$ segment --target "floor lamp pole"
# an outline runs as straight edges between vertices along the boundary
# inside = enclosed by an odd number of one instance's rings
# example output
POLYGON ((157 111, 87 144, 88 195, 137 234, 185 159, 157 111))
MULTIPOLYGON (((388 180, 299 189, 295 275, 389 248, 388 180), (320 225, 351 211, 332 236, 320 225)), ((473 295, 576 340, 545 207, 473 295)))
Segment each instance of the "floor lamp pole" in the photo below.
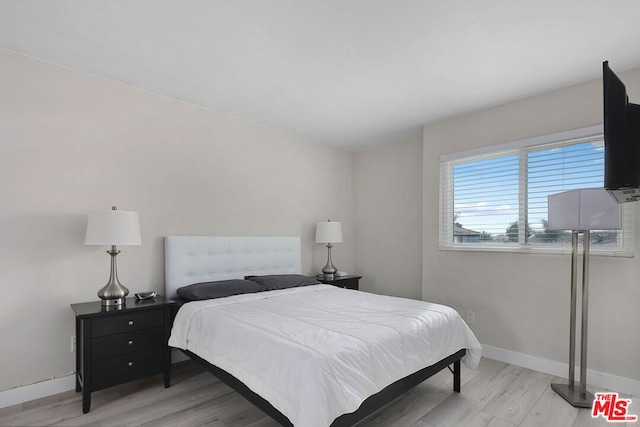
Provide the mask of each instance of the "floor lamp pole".
POLYGON ((573 388, 575 381, 575 368, 576 346, 577 301, 577 284, 578 248, 578 232, 574 231, 572 233, 572 245, 571 268, 571 286, 570 331, 569 368, 569 385, 573 388))
POLYGON ((587 352, 588 312, 588 288, 589 282, 588 278, 589 266, 590 236, 589 230, 572 230, 571 288, 570 341, 569 380, 569 384, 551 384, 552 389, 561 396, 574 407, 591 408, 595 397, 586 390, 587 352), (577 275, 578 253, 578 236, 581 232, 583 236, 582 292, 581 342, 580 369, 580 378, 579 389, 576 388, 575 379, 575 341, 576 337, 577 275))
POLYGON ((587 370, 587 340, 588 318, 588 301, 589 279, 589 263, 590 241, 590 234, 588 230, 583 232, 583 261, 582 284, 582 308, 581 331, 581 351, 580 374, 580 395, 581 399, 588 400, 588 408, 592 407, 594 396, 587 392, 586 387, 587 382, 586 378, 587 370))

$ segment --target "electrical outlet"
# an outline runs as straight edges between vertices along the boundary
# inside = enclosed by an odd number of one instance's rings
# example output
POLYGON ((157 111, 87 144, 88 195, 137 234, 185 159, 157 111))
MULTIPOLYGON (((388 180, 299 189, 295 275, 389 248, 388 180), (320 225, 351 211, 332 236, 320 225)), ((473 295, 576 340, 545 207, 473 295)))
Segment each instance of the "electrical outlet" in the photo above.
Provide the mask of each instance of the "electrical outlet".
POLYGON ((471 311, 467 311, 467 323, 470 324, 475 324, 476 321, 475 316, 475 312, 471 311))
POLYGON ((76 347, 76 338, 75 336, 71 336, 71 352, 74 352, 76 347))

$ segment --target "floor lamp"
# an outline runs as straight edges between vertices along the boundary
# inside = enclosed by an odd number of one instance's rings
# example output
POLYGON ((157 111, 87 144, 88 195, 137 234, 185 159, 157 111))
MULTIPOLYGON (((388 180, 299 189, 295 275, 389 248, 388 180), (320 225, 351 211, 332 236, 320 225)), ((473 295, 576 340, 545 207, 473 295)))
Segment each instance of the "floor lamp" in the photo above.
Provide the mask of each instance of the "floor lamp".
POLYGON ((591 408, 593 404, 594 396, 586 390, 588 311, 588 294, 590 235, 590 230, 616 230, 622 228, 622 211, 620 206, 603 188, 573 190, 548 196, 548 230, 572 230, 571 285, 571 292, 569 354, 569 379, 568 384, 551 384, 552 389, 561 396, 574 407, 591 408), (582 233, 583 245, 582 278, 582 300, 580 366, 580 382, 576 385, 575 378, 576 316, 578 253, 578 235, 582 233))

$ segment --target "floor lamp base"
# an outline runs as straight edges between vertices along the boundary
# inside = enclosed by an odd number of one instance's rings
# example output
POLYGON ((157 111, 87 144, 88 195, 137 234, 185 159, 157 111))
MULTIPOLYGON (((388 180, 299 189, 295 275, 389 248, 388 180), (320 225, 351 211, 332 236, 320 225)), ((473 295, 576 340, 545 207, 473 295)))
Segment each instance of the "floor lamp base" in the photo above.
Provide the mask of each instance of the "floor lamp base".
POLYGON ((592 408, 595 397, 593 394, 587 391, 583 395, 580 391, 579 383, 572 387, 567 384, 556 384, 552 383, 551 388, 573 406, 581 408, 592 408))

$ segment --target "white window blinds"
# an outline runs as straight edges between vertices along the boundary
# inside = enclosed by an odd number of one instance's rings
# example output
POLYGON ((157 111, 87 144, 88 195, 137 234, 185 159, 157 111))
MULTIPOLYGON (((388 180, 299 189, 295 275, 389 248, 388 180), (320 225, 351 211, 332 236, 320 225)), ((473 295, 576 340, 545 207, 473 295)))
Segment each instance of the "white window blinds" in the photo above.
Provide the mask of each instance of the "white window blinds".
MULTIPOLYGON (((570 252, 571 246, 570 232, 549 230, 547 226, 547 195, 580 188, 602 187, 604 172, 604 142, 601 134, 593 134, 595 128, 588 128, 569 133, 559 134, 497 146, 494 150, 489 149, 443 156, 441 161, 440 198, 440 249, 511 251, 570 252)), ((592 251, 596 254, 633 256, 633 204, 623 204, 624 229, 620 231, 591 231, 592 251)))

